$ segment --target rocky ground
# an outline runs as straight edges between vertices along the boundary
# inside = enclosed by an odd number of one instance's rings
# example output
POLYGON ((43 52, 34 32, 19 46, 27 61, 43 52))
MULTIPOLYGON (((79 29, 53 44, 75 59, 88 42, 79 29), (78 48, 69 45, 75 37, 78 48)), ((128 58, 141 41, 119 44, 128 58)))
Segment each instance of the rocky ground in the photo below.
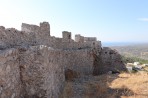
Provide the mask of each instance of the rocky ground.
POLYGON ((127 73, 115 74, 106 74, 98 76, 86 76, 79 78, 67 81, 65 85, 65 87, 61 96, 61 98, 148 98, 148 73, 142 72, 137 72, 139 73, 131 74, 127 73))

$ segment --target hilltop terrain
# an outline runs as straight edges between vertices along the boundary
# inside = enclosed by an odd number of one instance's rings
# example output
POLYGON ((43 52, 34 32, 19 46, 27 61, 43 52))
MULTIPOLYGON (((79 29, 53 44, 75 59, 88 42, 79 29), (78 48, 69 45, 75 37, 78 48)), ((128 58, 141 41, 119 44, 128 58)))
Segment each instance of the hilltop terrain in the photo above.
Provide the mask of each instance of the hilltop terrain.
POLYGON ((136 57, 144 59, 147 59, 148 61, 148 43, 143 44, 132 45, 122 46, 113 46, 110 48, 115 49, 119 52, 119 53, 125 56, 136 57))

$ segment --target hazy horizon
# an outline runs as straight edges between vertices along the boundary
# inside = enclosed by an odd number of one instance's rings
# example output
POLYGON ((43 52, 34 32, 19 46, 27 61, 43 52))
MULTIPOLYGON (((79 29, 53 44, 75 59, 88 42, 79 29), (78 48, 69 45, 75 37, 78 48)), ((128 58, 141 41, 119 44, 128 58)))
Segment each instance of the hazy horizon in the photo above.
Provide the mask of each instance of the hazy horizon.
POLYGON ((144 45, 142 44, 147 45, 148 45, 148 42, 102 42, 102 46, 105 47, 118 46, 126 46, 139 45, 144 45))

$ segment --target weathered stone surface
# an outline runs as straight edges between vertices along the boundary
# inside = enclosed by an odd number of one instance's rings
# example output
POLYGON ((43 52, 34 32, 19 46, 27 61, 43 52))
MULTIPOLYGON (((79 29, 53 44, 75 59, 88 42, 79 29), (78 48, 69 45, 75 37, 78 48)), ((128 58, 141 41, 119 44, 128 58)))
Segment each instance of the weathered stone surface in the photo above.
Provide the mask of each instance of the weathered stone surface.
POLYGON ((110 71, 116 72, 125 71, 126 69, 125 65, 122 61, 121 59, 121 55, 115 50, 110 49, 112 48, 104 47, 101 52, 101 58, 103 67, 102 65, 100 69, 103 69, 99 71, 101 72, 99 73, 106 73, 110 71))
POLYGON ((68 70, 65 70, 65 78, 67 81, 71 81, 74 80, 74 79, 79 77, 79 73, 76 72, 70 69, 66 69, 68 70))
POLYGON ((46 22, 42 22, 39 26, 22 23, 22 31, 19 31, 13 28, 6 29, 1 26, 0 29, 0 98, 57 98, 61 92, 64 86, 65 78, 71 80, 74 78, 79 77, 86 75, 96 75, 110 71, 117 70, 123 70, 123 64, 120 59, 120 55, 115 51, 108 48, 104 48, 102 49, 101 45, 101 41, 97 41, 96 37, 89 37, 77 36, 78 39, 75 40, 71 39, 71 32, 66 32, 68 31, 63 32, 63 38, 58 38, 50 36, 50 25, 46 22))
POLYGON ((32 47, 30 48, 20 56, 21 60, 20 66, 23 68, 21 68, 23 85, 24 90, 26 98, 33 98, 33 96, 36 96, 38 98, 58 98, 58 94, 62 88, 63 84, 65 80, 64 71, 64 67, 60 61, 61 57, 59 53, 54 51, 55 50, 47 50, 49 49, 45 46, 40 46, 36 47, 32 47))
POLYGON ((78 42, 84 42, 84 36, 79 35, 81 34, 76 34, 75 37, 75 41, 78 42))
POLYGON ((0 98, 19 98, 21 97, 23 93, 21 93, 22 88, 21 87, 20 73, 19 66, 18 54, 18 50, 16 49, 14 49, 10 48, 12 49, 2 50, 0 52, 0 98))

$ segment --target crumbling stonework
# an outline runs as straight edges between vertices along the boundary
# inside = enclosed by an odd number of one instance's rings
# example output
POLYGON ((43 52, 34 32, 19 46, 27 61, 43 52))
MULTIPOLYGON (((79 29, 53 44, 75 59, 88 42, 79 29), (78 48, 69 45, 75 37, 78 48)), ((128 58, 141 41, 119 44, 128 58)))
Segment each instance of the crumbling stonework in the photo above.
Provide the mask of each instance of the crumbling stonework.
POLYGON ((101 52, 102 65, 100 69, 103 69, 98 72, 103 73, 111 71, 116 72, 125 71, 126 69, 122 60, 121 59, 121 55, 115 50, 110 49, 112 48, 107 47, 103 47, 102 51, 101 52))
POLYGON ((64 71, 64 67, 62 64, 62 59, 61 61, 62 55, 60 51, 53 50, 45 46, 41 45, 42 46, 37 46, 31 47, 21 54, 20 59, 21 72, 22 72, 21 76, 23 88, 24 92, 25 92, 24 97, 27 98, 58 98, 58 95, 61 91, 65 80, 64 71))
POLYGON ((79 34, 78 34, 76 35, 75 36, 75 41, 78 42, 84 42, 84 37, 79 34))
POLYGON ((42 22, 39 26, 23 23, 21 32, 13 28, 7 29, 1 26, 0 29, 0 98, 57 98, 61 92, 64 86, 65 78, 72 77, 79 77, 83 75, 97 75, 101 73, 106 73, 111 70, 119 70, 123 69, 118 53, 116 51, 104 48, 102 50, 101 41, 97 41, 96 37, 84 37, 80 35, 75 36, 75 40, 71 39, 71 32, 65 31, 62 32, 64 38, 57 38, 50 35, 50 25, 46 22, 42 22))
POLYGON ((23 94, 22 89, 20 72, 19 61, 18 56, 19 58, 18 50, 13 48, 9 49, 3 50, 0 51, 0 98, 21 98, 23 94))

